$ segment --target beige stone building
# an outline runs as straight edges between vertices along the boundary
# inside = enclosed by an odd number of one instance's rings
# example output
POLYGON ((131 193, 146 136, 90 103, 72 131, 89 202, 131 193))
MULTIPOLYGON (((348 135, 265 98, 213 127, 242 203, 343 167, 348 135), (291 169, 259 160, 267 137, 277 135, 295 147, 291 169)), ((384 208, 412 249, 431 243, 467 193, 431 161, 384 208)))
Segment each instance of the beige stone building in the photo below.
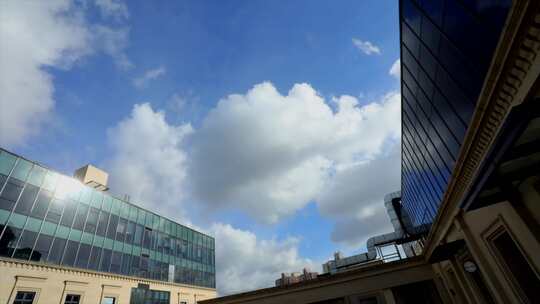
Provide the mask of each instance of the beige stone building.
POLYGON ((401 303, 540 303, 540 2, 523 0, 505 1, 436 1, 400 0, 402 111, 402 182, 401 197, 392 201, 397 221, 391 221, 402 229, 373 239, 367 243, 368 253, 337 259, 324 264, 326 273, 313 280, 287 286, 269 288, 202 301, 206 304, 223 303, 360 303, 364 304, 401 303), (377 247, 395 245, 413 254, 396 261, 386 262, 377 247))
POLYGON ((159 299, 151 303, 169 303, 192 304, 205 299, 215 298, 216 294, 215 289, 155 280, 148 280, 144 279, 67 267, 61 267, 39 263, 23 262, 19 260, 2 258, 0 262, 1 273, 0 278, 0 303, 14 303, 16 296, 18 292, 35 292, 34 303, 64 303, 73 296, 79 297, 79 303, 147 303, 131 301, 133 289, 140 288, 170 293, 170 300, 166 302, 159 299))

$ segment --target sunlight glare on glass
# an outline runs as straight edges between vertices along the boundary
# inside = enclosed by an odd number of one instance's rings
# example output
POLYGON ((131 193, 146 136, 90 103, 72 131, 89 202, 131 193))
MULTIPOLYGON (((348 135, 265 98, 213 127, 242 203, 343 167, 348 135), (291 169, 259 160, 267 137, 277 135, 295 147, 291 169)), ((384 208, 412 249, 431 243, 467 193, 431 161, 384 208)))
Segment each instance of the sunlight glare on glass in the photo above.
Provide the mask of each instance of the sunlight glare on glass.
POLYGON ((59 182, 56 190, 56 194, 55 196, 60 199, 72 198, 79 192, 80 192, 83 186, 79 181, 73 179, 68 177, 62 176, 59 182))

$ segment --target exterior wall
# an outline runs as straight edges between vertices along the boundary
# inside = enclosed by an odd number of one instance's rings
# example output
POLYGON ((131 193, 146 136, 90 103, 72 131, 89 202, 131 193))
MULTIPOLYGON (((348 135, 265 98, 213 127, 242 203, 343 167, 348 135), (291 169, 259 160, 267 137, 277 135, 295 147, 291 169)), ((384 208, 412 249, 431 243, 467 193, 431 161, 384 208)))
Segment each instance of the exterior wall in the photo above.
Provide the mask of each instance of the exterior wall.
POLYGON ((414 225, 430 224, 436 217, 452 174, 458 161, 459 154, 468 128, 495 49, 508 12, 512 3, 508 1, 484 1, 478 6, 475 1, 444 0, 436 1, 400 0, 402 107, 402 203, 414 225))
MULTIPOLYGON (((437 276, 442 278, 447 291, 453 299, 453 303, 484 303, 481 292, 463 269, 462 263, 466 257, 471 258, 476 263, 488 289, 496 303, 519 303, 523 302, 510 275, 502 264, 489 240, 492 234, 502 228, 508 231, 538 276, 540 272, 540 244, 531 230, 509 201, 504 201, 499 203, 462 214, 455 219, 455 224, 443 241, 450 242, 460 238, 466 241, 467 247, 465 251, 457 254, 449 260, 432 265, 437 276)), ((536 197, 539 193, 532 187, 521 189, 528 192, 522 193, 527 197, 536 197)))
POLYGON ((50 170, 0 148, 0 256, 59 265, 132 276, 211 288, 215 287, 215 242, 213 238, 115 197, 82 184, 77 180, 50 170))
POLYGON ((139 283, 148 284, 150 289, 170 292, 170 303, 178 304, 181 300, 189 304, 193 304, 201 300, 214 298, 217 294, 215 289, 197 287, 151 280, 146 280, 97 272, 85 271, 79 269, 55 267, 36 263, 31 263, 8 259, 0 259, 0 303, 12 303, 17 291, 19 290, 36 291, 36 298, 34 303, 38 304, 63 303, 67 294, 81 294, 81 304, 100 304, 102 298, 108 296, 116 297, 117 304, 130 304, 131 289, 137 287, 139 283))

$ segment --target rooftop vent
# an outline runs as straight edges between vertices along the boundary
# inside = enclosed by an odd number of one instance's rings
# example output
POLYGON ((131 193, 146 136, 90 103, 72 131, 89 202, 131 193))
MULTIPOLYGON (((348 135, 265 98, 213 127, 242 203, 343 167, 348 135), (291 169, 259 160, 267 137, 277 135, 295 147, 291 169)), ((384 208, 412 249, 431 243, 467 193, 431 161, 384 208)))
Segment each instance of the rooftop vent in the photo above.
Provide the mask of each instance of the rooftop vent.
POLYGON ((83 183, 98 190, 102 191, 106 191, 110 188, 107 187, 108 173, 89 164, 85 166, 78 169, 74 172, 74 177, 79 180, 83 183))

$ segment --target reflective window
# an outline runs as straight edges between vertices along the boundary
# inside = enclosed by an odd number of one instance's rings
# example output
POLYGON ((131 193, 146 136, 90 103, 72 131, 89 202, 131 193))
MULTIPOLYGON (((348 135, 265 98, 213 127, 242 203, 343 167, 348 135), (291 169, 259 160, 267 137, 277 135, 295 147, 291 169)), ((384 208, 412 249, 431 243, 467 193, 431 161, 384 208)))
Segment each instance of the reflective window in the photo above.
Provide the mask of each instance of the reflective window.
POLYGON ((87 205, 83 204, 79 204, 79 207, 76 214, 73 224, 73 228, 79 230, 83 230, 84 225, 88 212, 89 208, 87 205))
POLYGON ((0 208, 7 210, 12 210, 17 200, 23 189, 24 183, 19 180, 13 178, 9 178, 6 183, 2 192, 0 196, 0 208))
POLYGON ((62 262, 62 265, 69 266, 74 266, 75 261, 79 245, 79 243, 74 241, 68 240, 67 244, 62 262))
POLYGON ((80 244, 79 250, 77 256, 77 258, 76 267, 85 268, 87 268, 88 263, 90 256, 90 252, 91 248, 90 245, 84 244, 80 244))
POLYGON ((33 205, 39 191, 39 188, 35 186, 27 184, 24 188, 15 208, 15 212, 22 214, 28 215, 33 205))
POLYGON ((84 231, 92 234, 96 231, 96 227, 98 219, 99 214, 99 210, 94 208, 90 208, 90 209, 84 230, 84 231))
POLYGON ((13 255, 13 258, 27 260, 29 260, 32 252, 33 247, 37 237, 37 233, 28 230, 24 230, 22 234, 16 249, 13 255))
POLYGON ((31 304, 35 301, 34 300, 36 294, 35 292, 27 291, 17 291, 13 304, 31 304))
POLYGON ((114 215, 111 215, 110 218, 107 232, 106 236, 111 239, 114 240, 116 236, 116 232, 118 223, 118 216, 114 215))
POLYGON ((52 194, 50 191, 44 190, 42 189, 39 193, 39 194, 30 213, 31 216, 36 217, 34 218, 44 219, 46 213, 50 202, 52 198, 52 194))
POLYGON ((45 261, 49 255, 49 251, 53 242, 53 237, 48 235, 40 234, 35 245, 32 255, 31 259, 37 261, 45 261))
POLYGON ((75 215, 77 208, 77 203, 71 200, 66 200, 63 215, 61 219, 61 224, 68 227, 71 227, 75 217, 75 215))
POLYGON ((52 245, 47 261, 54 264, 60 264, 64 250, 66 244, 66 240, 61 238, 55 238, 52 245))
MULTIPOLYGON (((506 15, 510 6, 509 0, 497 1, 487 1, 483 6, 474 1, 440 0, 402 0, 400 19, 401 25, 402 101, 402 202, 404 209, 415 224, 430 223, 436 215, 460 151, 461 145, 471 118, 506 15)), ((188 259, 193 251, 188 247, 188 259)), ((194 259, 199 260, 197 248, 194 259)))
POLYGON ((107 249, 102 249, 102 254, 100 267, 100 271, 105 271, 105 272, 109 271, 109 267, 111 262, 111 250, 107 249))
POLYGON ((102 248, 95 246, 93 246, 91 250, 90 256, 89 259, 88 268, 93 270, 97 270, 99 269, 99 265, 102 248))
POLYGON ((52 199, 49 206, 49 210, 48 211, 45 219, 48 221, 55 223, 59 223, 61 218, 63 209, 65 204, 64 201, 57 199, 52 199))

